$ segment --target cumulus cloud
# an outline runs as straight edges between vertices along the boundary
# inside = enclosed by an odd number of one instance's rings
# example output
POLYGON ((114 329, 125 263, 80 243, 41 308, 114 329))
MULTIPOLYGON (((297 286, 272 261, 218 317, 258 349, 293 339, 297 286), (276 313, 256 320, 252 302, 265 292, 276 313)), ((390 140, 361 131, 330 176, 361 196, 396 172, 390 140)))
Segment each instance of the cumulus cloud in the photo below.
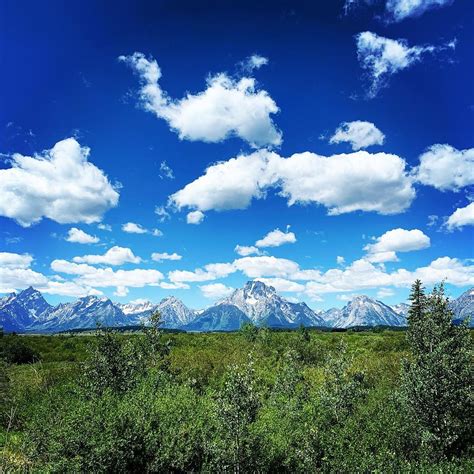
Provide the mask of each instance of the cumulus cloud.
POLYGON ((432 186, 442 191, 457 191, 466 186, 474 184, 474 148, 462 150, 458 150, 451 146, 446 144, 435 144, 419 157, 420 163, 418 167, 415 171, 416 179, 423 184, 432 186))
POLYGON ((31 269, 30 266, 34 258, 27 254, 19 254, 0 252, 0 293, 10 293, 14 291, 23 289, 31 285, 44 293, 76 297, 91 294, 100 294, 98 290, 72 282, 62 281, 58 281, 54 276, 50 278, 42 274, 31 269))
POLYGON ((111 225, 102 223, 101 223, 96 226, 101 230, 102 230, 110 232, 112 231, 112 229, 111 225))
POLYGON ((367 259, 374 263, 379 263, 399 260, 395 252, 407 252, 424 249, 429 247, 431 243, 430 238, 418 229, 407 230, 402 228, 398 228, 386 232, 375 239, 375 243, 366 245, 364 248, 368 253, 367 259))
POLYGON ((125 288, 134 287, 155 286, 159 286, 160 282, 164 277, 162 273, 156 270, 152 269, 114 270, 110 267, 102 268, 98 268, 87 264, 70 262, 65 260, 58 259, 51 262, 51 269, 59 273, 71 275, 75 275, 74 282, 80 285, 95 288, 100 288, 115 287, 117 292, 122 294, 126 291, 125 288))
POLYGON ((268 189, 278 189, 280 195, 288 199, 288 205, 313 203, 324 205, 328 210, 328 214, 335 215, 357 211, 376 212, 380 214, 394 214, 402 212, 408 208, 415 196, 415 191, 412 185, 413 180, 405 171, 406 162, 396 155, 384 153, 373 154, 363 151, 327 157, 308 152, 293 155, 286 159, 273 152, 261 150, 248 155, 244 155, 210 166, 201 177, 190 183, 170 197, 170 203, 178 208, 188 207, 203 211, 214 210, 219 211, 247 208, 253 199, 263 199, 268 189))
POLYGON ((160 253, 156 252, 151 255, 152 260, 159 262, 165 260, 177 261, 182 259, 182 256, 178 254, 175 252, 171 254, 167 253, 168 252, 160 253))
POLYGON ((248 278, 275 277, 287 277, 295 273, 300 269, 297 263, 288 259, 278 258, 271 256, 256 256, 254 257, 245 257, 238 259, 233 262, 235 269, 242 271, 248 278))
POLYGON ((342 256, 337 256, 336 259, 337 264, 340 265, 344 265, 345 262, 345 258, 342 256))
POLYGON ((14 219, 23 227, 28 227, 40 221, 45 217, 62 224, 83 222, 88 223, 99 222, 106 211, 118 204, 119 194, 103 172, 87 160, 91 149, 82 146, 73 138, 68 138, 55 144, 53 148, 31 157, 15 153, 11 159, 11 168, 0 170, 0 215, 14 219))
POLYGON ((122 230, 127 233, 144 234, 148 232, 147 229, 140 225, 132 222, 129 222, 122 225, 122 230))
POLYGON ((5 268, 13 268, 22 269, 29 268, 33 260, 32 256, 28 254, 21 254, 6 252, 0 252, 0 267, 5 268))
MULTIPOLYGON (((180 139, 209 142, 220 142, 234 135, 248 142, 251 146, 258 147, 272 145, 277 146, 282 142, 281 133, 276 127, 271 116, 279 111, 276 104, 266 91, 258 89, 255 79, 247 77, 236 80, 223 73, 208 77, 205 91, 195 94, 188 93, 184 98, 178 100, 172 99, 161 88, 159 83, 162 73, 157 61, 152 58, 147 58, 141 53, 137 52, 129 56, 120 56, 119 60, 129 65, 138 75, 141 83, 140 100, 144 109, 167 121, 171 129, 178 133, 180 139)), ((253 60, 253 68, 262 63, 263 58, 255 56, 253 60)))
POLYGON ((223 298, 230 295, 235 289, 227 286, 221 283, 212 283, 214 284, 201 285, 199 287, 204 297, 211 299, 218 299, 223 298))
POLYGON ((365 121, 354 121, 350 122, 343 122, 336 130, 334 134, 330 139, 330 143, 333 144, 344 142, 350 143, 354 151, 374 145, 383 145, 385 140, 385 136, 373 123, 365 121))
POLYGON ((409 288, 417 278, 421 279, 426 286, 436 284, 443 280, 450 284, 462 287, 474 285, 474 265, 466 264, 456 258, 442 257, 432 261, 429 265, 410 271, 402 268, 391 272, 386 271, 383 266, 377 266, 365 259, 357 260, 343 269, 331 269, 323 273, 319 277, 306 283, 305 294, 312 298, 327 293, 347 292, 385 287, 400 287, 409 288))
POLYGON ((131 222, 128 222, 122 225, 122 231, 127 232, 125 233, 140 234, 150 234, 154 236, 158 236, 159 237, 163 235, 163 233, 158 229, 152 229, 150 230, 146 228, 139 224, 131 222))
POLYGON ((191 224, 198 225, 203 221, 205 217, 204 213, 198 210, 197 211, 193 211, 188 213, 186 219, 188 224, 191 224))
POLYGON ((389 78, 394 74, 408 68, 414 64, 421 61, 424 55, 429 54, 433 54, 448 49, 454 49, 455 45, 455 40, 443 46, 423 45, 425 46, 409 46, 405 40, 401 39, 396 40, 383 37, 369 31, 365 31, 356 35, 357 54, 360 65, 365 71, 369 80, 369 89, 367 93, 368 97, 375 97, 382 88, 388 85, 389 78))
POLYGON ((267 234, 261 239, 255 242, 255 246, 260 248, 269 247, 277 247, 282 245, 286 243, 296 243, 296 237, 294 233, 289 231, 283 232, 279 229, 275 229, 267 234))
POLYGON ((225 277, 235 272, 236 269, 232 263, 213 263, 205 266, 204 269, 198 268, 193 271, 181 270, 173 270, 168 273, 168 279, 173 283, 180 283, 197 282, 210 281, 225 277))
POLYGON ((83 231, 79 229, 74 227, 74 228, 69 229, 68 234, 65 240, 72 243, 89 244, 98 243, 100 239, 98 237, 90 235, 83 231))
POLYGON ((260 250, 257 247, 253 246, 246 246, 236 245, 235 249, 234 250, 237 254, 241 256, 258 255, 260 254, 260 250))
POLYGON ((465 207, 456 209, 456 211, 450 216, 447 218, 446 225, 448 229, 452 230, 456 228, 460 228, 466 226, 470 226, 474 225, 474 201, 465 207))
POLYGON ((113 246, 102 255, 92 255, 78 256, 73 258, 73 261, 77 263, 98 264, 114 265, 115 266, 122 265, 126 263, 132 263, 137 264, 141 262, 141 258, 135 255, 131 249, 117 246, 113 246))

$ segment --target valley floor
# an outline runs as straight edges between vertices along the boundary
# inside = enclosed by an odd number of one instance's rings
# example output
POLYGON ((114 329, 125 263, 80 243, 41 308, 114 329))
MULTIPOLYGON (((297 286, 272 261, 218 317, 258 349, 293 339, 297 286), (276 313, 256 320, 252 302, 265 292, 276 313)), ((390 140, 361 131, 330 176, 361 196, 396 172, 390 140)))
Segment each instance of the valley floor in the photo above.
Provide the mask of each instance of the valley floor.
POLYGON ((7 362, 0 364, 0 471, 95 472, 164 471, 303 472, 474 472, 474 463, 468 449, 454 451, 452 456, 437 456, 424 448, 418 429, 403 411, 400 389, 402 359, 410 357, 405 332, 388 330, 336 333, 312 330, 274 331, 250 327, 235 333, 183 333, 159 335, 154 341, 142 333, 93 335, 89 334, 43 336, 1 336, 0 353, 7 362), (152 353, 142 347, 154 343, 152 353))

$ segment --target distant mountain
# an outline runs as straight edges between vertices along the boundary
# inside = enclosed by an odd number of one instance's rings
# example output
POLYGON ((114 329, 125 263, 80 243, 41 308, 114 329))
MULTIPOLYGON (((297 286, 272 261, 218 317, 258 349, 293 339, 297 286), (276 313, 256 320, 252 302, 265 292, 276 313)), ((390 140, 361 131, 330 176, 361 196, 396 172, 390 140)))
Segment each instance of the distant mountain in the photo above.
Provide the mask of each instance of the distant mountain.
POLYGON ((22 331, 36 322, 47 316, 53 307, 47 303, 40 292, 30 287, 17 294, 13 293, 0 299, 0 327, 3 327, 5 331, 11 332, 16 331, 22 331))
POLYGON ((255 324, 259 326, 265 325, 271 327, 296 327, 301 325, 310 326, 319 326, 324 325, 324 320, 304 303, 292 303, 279 296, 274 288, 260 281, 248 281, 243 288, 235 290, 229 297, 220 302, 217 306, 222 304, 236 307, 240 310, 255 324))
POLYGON ((324 321, 324 326, 329 327, 333 327, 339 318, 340 318, 342 311, 340 308, 332 308, 322 313, 321 316, 324 321))
POLYGON ((127 317, 130 325, 147 324, 150 317, 154 312, 159 311, 161 318, 161 326, 164 328, 176 329, 190 322, 195 317, 195 313, 190 309, 180 300, 172 296, 160 300, 162 301, 158 304, 154 304, 148 301, 140 303, 117 304, 127 317))
MULTIPOLYGON (((357 296, 341 309, 333 308, 325 312, 315 312, 304 303, 293 303, 279 296, 274 288, 259 281, 249 281, 240 289, 235 290, 230 296, 203 311, 195 311, 188 308, 178 299, 172 296, 163 299, 157 304, 146 302, 122 304, 116 303, 105 297, 87 296, 70 303, 60 304, 54 307, 48 304, 40 292, 31 287, 18 293, 14 293, 0 298, 0 325, 6 332, 53 332, 84 328, 95 328, 98 323, 103 326, 112 327, 132 326, 146 323, 153 312, 160 311, 162 319, 162 327, 195 331, 230 331, 238 329, 244 322, 251 322, 259 326, 266 326, 278 328, 293 328, 302 325, 307 326, 345 328, 357 326, 405 326, 409 306, 403 303, 390 307, 381 302, 365 296, 357 296)), ((471 316, 471 326, 474 326, 474 287, 449 303, 456 321, 471 316)))
POLYGON ((370 298, 366 296, 356 296, 342 309, 340 314, 332 326, 338 328, 346 328, 358 326, 376 326, 380 325, 389 326, 404 326, 406 323, 405 317, 396 313, 393 309, 381 302, 370 298))
POLYGON ((398 304, 390 307, 397 313, 405 318, 407 318, 408 314, 408 311, 410 307, 411 306, 405 303, 400 303, 398 304))
POLYGON ((198 331, 202 332, 207 331, 234 331, 239 329, 245 323, 251 320, 240 309, 233 305, 224 303, 221 303, 206 310, 200 314, 191 322, 181 327, 185 330, 190 331, 198 331))
POLYGON ((94 328, 99 324, 105 327, 120 326, 124 326, 128 325, 128 319, 119 307, 116 306, 110 299, 103 297, 91 296, 83 297, 72 303, 61 304, 51 310, 44 319, 35 323, 28 329, 40 331, 61 331, 73 329, 88 328, 94 328))
POLYGON ((465 292, 460 296, 456 299, 450 302, 450 307, 454 314, 454 318, 457 320, 464 320, 470 316, 470 326, 474 328, 474 287, 465 292))

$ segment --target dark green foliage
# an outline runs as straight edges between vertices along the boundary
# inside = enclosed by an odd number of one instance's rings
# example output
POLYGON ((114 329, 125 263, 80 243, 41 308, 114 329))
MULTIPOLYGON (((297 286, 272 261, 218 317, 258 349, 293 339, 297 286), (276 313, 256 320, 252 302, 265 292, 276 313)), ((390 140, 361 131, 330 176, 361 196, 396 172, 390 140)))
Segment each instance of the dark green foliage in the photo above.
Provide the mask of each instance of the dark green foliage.
POLYGON ((427 456, 438 458, 449 457, 468 448, 473 435, 474 417, 473 393, 474 387, 473 356, 470 335, 466 324, 454 325, 452 321, 452 315, 445 297, 443 284, 435 288, 430 296, 425 296, 420 284, 416 281, 412 290, 413 305, 410 311, 408 338, 412 351, 412 359, 405 362, 403 376, 403 393, 410 412, 417 424, 421 447, 427 456))
POLYGON ((0 336, 0 359, 2 359, 8 363, 13 364, 24 364, 36 362, 39 360, 39 354, 26 343, 24 337, 16 335, 0 336))

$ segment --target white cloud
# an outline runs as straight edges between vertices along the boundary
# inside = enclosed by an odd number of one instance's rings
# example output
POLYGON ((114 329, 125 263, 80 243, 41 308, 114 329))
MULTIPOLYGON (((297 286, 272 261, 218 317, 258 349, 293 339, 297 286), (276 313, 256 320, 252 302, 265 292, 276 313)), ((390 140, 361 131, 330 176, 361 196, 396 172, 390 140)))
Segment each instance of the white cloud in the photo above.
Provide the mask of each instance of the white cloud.
POLYGON ((363 121, 344 122, 339 125, 334 134, 330 139, 330 143, 333 144, 344 142, 350 143, 354 151, 374 145, 383 145, 386 136, 371 122, 363 121))
POLYGON ((395 293, 393 290, 386 288, 382 288, 378 290, 377 294, 377 298, 381 298, 379 299, 390 297, 395 295, 395 293))
POLYGON ((119 286, 113 294, 118 297, 126 297, 129 292, 129 291, 127 287, 119 286))
POLYGON ((163 236, 163 232, 161 230, 154 228, 156 229, 152 229, 151 234, 152 235, 156 237, 160 237, 163 236))
POLYGON ((68 231, 68 235, 65 240, 72 243, 89 244, 98 243, 100 239, 98 237, 90 235, 83 231, 77 228, 72 228, 68 231))
POLYGON ((387 12, 394 21, 400 21, 410 17, 414 17, 422 15, 425 12, 430 9, 451 4, 453 0, 387 0, 386 7, 387 12))
POLYGON ((430 247, 430 238, 418 229, 407 230, 401 228, 397 228, 386 232, 377 238, 374 244, 369 244, 363 248, 370 254, 375 254, 388 252, 407 252, 424 249, 430 247))
POLYGON ((344 265, 345 262, 345 258, 342 256, 337 256, 336 259, 337 264, 340 265, 344 265))
POLYGON ((253 246, 246 246, 236 245, 235 249, 234 250, 238 255, 243 256, 255 255, 259 255, 260 251, 257 247, 253 246))
POLYGON ((162 273, 156 270, 152 269, 114 270, 111 268, 98 268, 85 264, 79 264, 62 260, 54 260, 51 264, 52 270, 61 273, 72 275, 76 275, 74 282, 88 287, 97 288, 115 287, 119 293, 124 293, 124 288, 132 287, 159 286, 160 282, 164 277, 162 273))
POLYGON ((274 287, 278 292, 301 292, 305 290, 305 286, 299 283, 289 280, 282 278, 258 278, 258 280, 263 282, 267 285, 274 287))
MULTIPOLYGON (((220 142, 232 136, 237 136, 246 141, 252 146, 257 147, 269 145, 278 145, 282 142, 280 134, 270 116, 280 110, 265 90, 258 90, 255 79, 247 77, 235 80, 224 73, 211 76, 207 79, 207 88, 202 92, 195 94, 188 93, 183 99, 177 100, 172 99, 160 87, 161 70, 156 60, 152 58, 148 59, 141 53, 135 53, 130 56, 120 56, 119 60, 126 62, 139 76, 141 84, 140 97, 144 109, 167 121, 172 130, 176 131, 180 138, 193 141, 220 142)), ((254 59, 255 65, 260 61, 254 59)))
POLYGON ((282 245, 286 243, 296 243, 296 237, 294 233, 289 231, 283 232, 279 229, 275 229, 267 234, 261 239, 256 241, 255 244, 256 247, 277 247, 282 245))
POLYGON ((462 150, 458 150, 447 144, 437 144, 432 146, 424 153, 420 157, 420 163, 415 172, 417 180, 423 184, 432 186, 443 191, 457 191, 463 187, 474 184, 474 148, 462 150))
POLYGON ((167 161, 162 161, 160 164, 159 175, 160 179, 175 179, 173 171, 166 162, 167 161))
POLYGON ((275 153, 261 150, 248 155, 244 155, 210 166, 203 175, 187 185, 170 197, 170 202, 178 208, 189 207, 204 211, 212 209, 218 211, 247 208, 253 198, 258 199, 264 198, 267 190, 273 188, 280 189, 280 195, 286 197, 289 205, 314 203, 323 205, 328 208, 328 214, 334 215, 357 211, 376 212, 382 214, 393 214, 402 212, 408 208, 415 196, 412 179, 405 171, 406 162, 396 155, 381 153, 373 154, 363 151, 326 157, 307 152, 293 155, 289 158, 283 158, 275 153))
POLYGON ((189 289, 190 287, 189 285, 182 283, 177 282, 175 283, 163 282, 158 285, 161 287, 161 288, 169 290, 180 289, 189 289))
POLYGON ((257 256, 253 257, 245 257, 235 260, 233 264, 236 269, 242 271, 248 278, 275 277, 287 277, 293 274, 299 270, 299 267, 297 263, 287 259, 272 257, 274 256, 257 256))
POLYGON ((33 259, 30 255, 24 254, 13 254, 2 252, 0 255, 0 293, 8 293, 31 286, 35 287, 44 293, 77 297, 89 294, 97 294, 101 292, 72 282, 56 281, 54 276, 49 278, 42 274, 33 270, 29 267, 33 259))
POLYGON ((268 62, 268 58, 262 56, 257 54, 255 54, 245 59, 247 60, 242 61, 241 65, 243 70, 249 72, 251 72, 256 69, 259 69, 263 66, 267 65, 269 61, 268 62))
POLYGON ((212 299, 218 299, 223 298, 230 295, 234 290, 234 288, 228 287, 221 283, 215 283, 200 286, 199 287, 204 297, 212 299))
POLYGON ((365 31, 356 35, 357 53, 358 59, 361 66, 367 73, 370 84, 368 92, 368 97, 375 97, 381 88, 385 87, 388 83, 389 77, 403 70, 420 61, 425 54, 433 54, 440 51, 448 49, 454 49, 455 45, 455 41, 442 46, 434 46, 430 45, 409 47, 405 40, 401 39, 396 40, 383 37, 369 31, 365 31))
POLYGON ((458 208, 448 219, 446 223, 447 228, 450 229, 459 228, 470 225, 474 225, 474 202, 473 202, 463 208, 458 208))
POLYGON ((379 251, 381 252, 370 253, 365 257, 368 262, 374 263, 397 262, 399 261, 398 257, 395 251, 379 251))
POLYGON ((455 258, 442 257, 433 261, 427 266, 411 271, 402 268, 388 273, 383 266, 376 266, 365 259, 357 260, 344 269, 331 269, 321 274, 319 278, 309 281, 306 285, 305 294, 312 297, 326 293, 349 292, 384 287, 400 287, 409 288, 417 278, 421 279, 425 285, 437 284, 443 280, 452 285, 463 287, 474 285, 474 265, 468 265, 455 258))
POLYGON ((151 255, 152 260, 159 262, 164 260, 168 260, 177 261, 182 259, 182 256, 178 254, 175 252, 171 254, 167 253, 168 252, 160 253, 156 252, 151 255))
POLYGON ((96 226, 101 230, 102 230, 110 232, 112 231, 112 227, 108 224, 101 223, 96 226))
POLYGON ((33 260, 32 256, 28 254, 19 254, 7 252, 0 252, 0 268, 9 268, 24 269, 29 268, 33 260))
POLYGON ((129 222, 122 225, 122 230, 127 233, 143 234, 148 233, 148 230, 139 224, 133 223, 134 222, 129 222))
POLYGON ((168 279, 173 283, 197 282, 210 281, 225 277, 236 271, 236 269, 233 263, 213 263, 207 265, 202 269, 198 268, 193 271, 181 270, 176 270, 168 272, 168 279))
POLYGON ((165 206, 156 206, 154 212, 158 215, 160 223, 161 222, 163 222, 170 218, 170 214, 169 213, 166 209, 165 206))
POLYGON ((106 211, 118 204, 119 194, 101 170, 88 161, 90 149, 82 146, 73 138, 68 138, 55 144, 53 148, 32 157, 14 154, 11 160, 12 167, 0 170, 0 215, 14 219, 24 228, 41 221, 44 216, 61 224, 82 222, 87 223, 99 222, 106 211))
POLYGON ((343 8, 346 15, 354 8, 362 4, 368 6, 381 3, 385 3, 385 16, 388 21, 398 22, 410 17, 416 17, 421 15, 427 11, 432 9, 451 4, 455 0, 383 0, 382 2, 375 0, 346 0, 343 8))
POLYGON ((198 210, 197 211, 193 211, 188 213, 186 219, 188 224, 191 224, 198 225, 203 221, 205 217, 204 213, 198 210))
POLYGON ((135 255, 131 249, 117 246, 113 246, 102 255, 86 255, 81 257, 79 256, 72 258, 75 263, 99 264, 116 265, 122 265, 125 263, 133 263, 137 264, 141 262, 141 258, 135 255))

